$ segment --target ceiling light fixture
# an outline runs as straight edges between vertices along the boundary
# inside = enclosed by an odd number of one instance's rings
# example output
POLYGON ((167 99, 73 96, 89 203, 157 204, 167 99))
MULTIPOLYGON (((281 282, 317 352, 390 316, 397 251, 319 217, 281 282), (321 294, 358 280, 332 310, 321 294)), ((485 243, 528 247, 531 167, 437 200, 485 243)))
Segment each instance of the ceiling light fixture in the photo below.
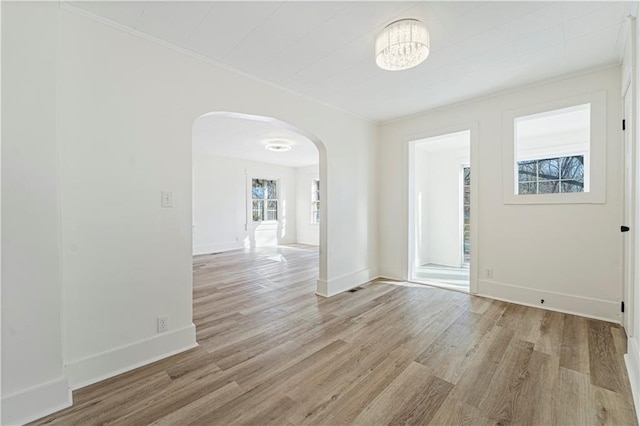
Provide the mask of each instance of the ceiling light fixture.
POLYGON ((275 152, 283 152, 290 151, 292 147, 288 144, 281 142, 271 142, 273 143, 268 143, 265 147, 267 150, 275 152))
POLYGON ((423 62, 429 54, 430 45, 429 38, 429 34, 425 24, 415 19, 403 19, 390 23, 377 37, 375 45, 376 64, 382 69, 393 71, 409 69, 423 62))

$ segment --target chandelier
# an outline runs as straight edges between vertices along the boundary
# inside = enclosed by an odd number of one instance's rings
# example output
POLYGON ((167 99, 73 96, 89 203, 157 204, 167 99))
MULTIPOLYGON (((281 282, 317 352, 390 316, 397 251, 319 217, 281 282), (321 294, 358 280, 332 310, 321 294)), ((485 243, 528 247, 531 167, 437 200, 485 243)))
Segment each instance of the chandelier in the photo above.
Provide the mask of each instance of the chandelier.
POLYGON ((375 45, 376 63, 380 68, 393 71, 409 69, 419 64, 425 60, 429 54, 429 35, 425 24, 415 19, 403 19, 390 23, 377 37, 375 45))

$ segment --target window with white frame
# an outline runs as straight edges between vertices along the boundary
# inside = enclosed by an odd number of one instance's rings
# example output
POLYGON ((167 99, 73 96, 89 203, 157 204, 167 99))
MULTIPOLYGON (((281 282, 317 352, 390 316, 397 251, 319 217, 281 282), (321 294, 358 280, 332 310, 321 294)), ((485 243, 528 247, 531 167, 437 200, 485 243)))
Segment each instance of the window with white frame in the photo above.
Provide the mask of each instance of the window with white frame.
POLYGON ((272 221, 278 221, 278 203, 277 180, 256 179, 252 179, 252 214, 253 222, 272 221))
POLYGON ((312 179, 311 196, 311 224, 318 224, 320 221, 320 183, 319 179, 312 179))
POLYGON ((504 174, 504 202, 517 204, 542 203, 560 204, 565 203, 604 203, 606 136, 606 93, 601 91, 547 103, 504 112, 504 174))
POLYGON ((515 118, 515 141, 517 168, 517 195, 589 192, 588 178, 590 141, 590 103, 558 109, 515 118))

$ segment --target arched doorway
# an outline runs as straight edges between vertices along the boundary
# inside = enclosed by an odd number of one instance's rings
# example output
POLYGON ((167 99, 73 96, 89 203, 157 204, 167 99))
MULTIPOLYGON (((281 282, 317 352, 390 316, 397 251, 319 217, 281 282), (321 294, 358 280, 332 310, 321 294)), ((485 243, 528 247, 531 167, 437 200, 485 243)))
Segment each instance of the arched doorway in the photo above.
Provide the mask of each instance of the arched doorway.
MULTIPOLYGON (((315 147, 317 163, 317 212, 311 212, 312 216, 322 218, 316 222, 317 232, 317 244, 319 248, 318 277, 317 290, 319 282, 326 282, 327 270, 327 255, 326 251, 327 233, 327 184, 326 150, 323 143, 315 136, 304 130, 275 118, 235 112, 215 111, 201 115, 194 121, 192 135, 192 149, 194 153, 203 148, 196 145, 206 138, 206 132, 216 128, 216 139, 222 140, 224 156, 243 158, 252 161, 261 161, 274 154, 263 149, 271 143, 281 141, 300 151, 304 149, 309 154, 309 146, 315 147), (234 132, 242 134, 243 139, 237 139, 235 144, 226 143, 234 132)), ((252 215, 266 215, 277 214, 266 209, 261 213, 256 205, 268 207, 269 200, 264 200, 264 204, 257 204, 249 198, 246 202, 246 212, 244 224, 245 236, 234 236, 236 246, 254 247, 274 237, 277 242, 286 241, 287 227, 282 222, 270 229, 262 229, 260 234, 255 233, 256 228, 252 220, 252 215)), ((192 217, 193 238, 195 242, 198 237, 195 217, 196 213, 195 208, 192 217)), ((247 189, 256 184, 256 177, 247 173, 246 179, 247 189)), ((260 184, 268 185, 269 179, 261 179, 260 184)), ((324 295, 322 291, 317 291, 319 295, 324 295)))

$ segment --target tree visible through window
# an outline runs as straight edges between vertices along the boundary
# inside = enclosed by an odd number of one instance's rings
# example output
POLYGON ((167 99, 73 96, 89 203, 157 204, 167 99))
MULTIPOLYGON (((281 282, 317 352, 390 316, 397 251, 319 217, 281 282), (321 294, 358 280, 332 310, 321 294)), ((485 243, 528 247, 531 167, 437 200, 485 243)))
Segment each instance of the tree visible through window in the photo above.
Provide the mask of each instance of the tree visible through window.
POLYGON ((311 224, 315 224, 319 223, 320 219, 320 183, 319 179, 312 179, 312 192, 311 196, 312 208, 312 213, 311 224))
POLYGON ((252 181, 252 216, 254 222, 269 221, 273 221, 278 220, 278 203, 277 184, 276 180, 254 179, 252 181))
POLYGON ((567 193, 584 192, 584 155, 576 155, 572 156, 551 158, 522 161, 518 161, 518 194, 534 194, 567 193))

